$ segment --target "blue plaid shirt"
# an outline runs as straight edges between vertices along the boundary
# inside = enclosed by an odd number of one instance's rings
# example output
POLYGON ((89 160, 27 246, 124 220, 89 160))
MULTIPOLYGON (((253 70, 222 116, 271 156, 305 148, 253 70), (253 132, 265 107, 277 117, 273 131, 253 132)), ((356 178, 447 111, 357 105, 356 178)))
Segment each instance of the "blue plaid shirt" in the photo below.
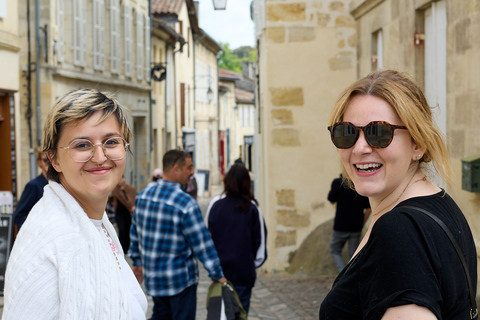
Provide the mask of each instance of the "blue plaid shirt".
POLYGON ((159 183, 142 191, 137 195, 130 233, 131 243, 129 253, 136 266, 142 265, 147 293, 153 297, 172 296, 179 293, 190 286, 198 283, 198 267, 196 258, 201 260, 211 279, 218 280, 224 275, 212 240, 206 227, 199 207, 195 199, 181 190, 180 184, 173 182, 159 179, 159 183))

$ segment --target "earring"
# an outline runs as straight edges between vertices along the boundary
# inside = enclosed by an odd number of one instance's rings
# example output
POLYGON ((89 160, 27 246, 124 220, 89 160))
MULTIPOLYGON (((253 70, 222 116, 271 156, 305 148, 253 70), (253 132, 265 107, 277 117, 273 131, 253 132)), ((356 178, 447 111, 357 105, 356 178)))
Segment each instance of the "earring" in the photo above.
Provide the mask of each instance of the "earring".
POLYGON ((418 162, 421 157, 420 155, 417 155, 417 160, 418 162))

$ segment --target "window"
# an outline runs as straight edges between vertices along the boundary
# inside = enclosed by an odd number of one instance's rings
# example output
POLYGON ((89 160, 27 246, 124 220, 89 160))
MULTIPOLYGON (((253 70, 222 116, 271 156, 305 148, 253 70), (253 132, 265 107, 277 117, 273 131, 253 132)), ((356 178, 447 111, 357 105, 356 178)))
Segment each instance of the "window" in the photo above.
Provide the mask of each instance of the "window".
POLYGON ((65 31, 64 22, 64 0, 57 0, 56 3, 56 21, 57 25, 56 44, 56 50, 57 62, 61 62, 60 63, 64 62, 64 29, 65 31))
POLYGON ((128 4, 124 4, 124 58, 125 76, 132 77, 133 59, 133 25, 132 8, 128 4))
POLYGON ((378 70, 383 68, 383 34, 381 29, 376 32, 372 34, 372 56, 371 60, 372 66, 372 71, 378 70))
POLYGON ((82 67, 86 67, 86 0, 73 0, 73 41, 74 61, 74 65, 82 67))
POLYGON ((110 0, 110 72, 113 74, 120 74, 120 55, 121 51, 120 40, 120 5, 119 0, 110 0))
POLYGON ((7 12, 7 0, 0 0, 0 18, 6 18, 7 12))
POLYGON ((105 40, 104 41, 105 23, 104 19, 105 13, 105 5, 104 0, 94 0, 93 5, 93 54, 93 65, 95 70, 99 70, 103 71, 105 66, 105 50, 104 46, 105 40))

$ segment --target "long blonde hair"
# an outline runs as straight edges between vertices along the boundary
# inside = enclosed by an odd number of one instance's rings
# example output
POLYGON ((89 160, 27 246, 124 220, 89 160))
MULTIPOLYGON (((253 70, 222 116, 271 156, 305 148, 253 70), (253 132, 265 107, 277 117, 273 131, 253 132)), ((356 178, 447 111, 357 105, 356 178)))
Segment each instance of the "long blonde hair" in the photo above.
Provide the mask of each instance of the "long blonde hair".
MULTIPOLYGON (((370 95, 378 97, 389 103, 394 109, 399 117, 408 129, 414 143, 421 149, 426 150, 423 156, 419 161, 422 163, 432 163, 440 177, 448 186, 450 182, 450 166, 447 148, 444 140, 443 135, 433 120, 431 109, 421 89, 406 75, 400 72, 393 70, 380 70, 372 73, 363 78, 358 80, 343 91, 336 103, 331 116, 329 126, 342 121, 346 109, 353 97, 360 95, 370 95)), ((343 169, 344 177, 350 180, 344 168, 343 169)))

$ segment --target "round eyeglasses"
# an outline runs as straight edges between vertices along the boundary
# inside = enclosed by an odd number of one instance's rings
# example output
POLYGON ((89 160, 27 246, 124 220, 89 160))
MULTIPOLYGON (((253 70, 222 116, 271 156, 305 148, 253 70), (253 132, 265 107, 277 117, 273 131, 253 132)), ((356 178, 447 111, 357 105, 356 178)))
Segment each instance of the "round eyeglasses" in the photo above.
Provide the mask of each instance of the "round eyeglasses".
POLYGON ((108 139, 103 143, 93 144, 90 140, 86 139, 76 139, 71 142, 67 147, 58 147, 60 148, 68 150, 69 156, 76 162, 87 162, 93 157, 94 151, 96 146, 102 146, 103 151, 105 156, 109 159, 114 161, 123 159, 128 149, 129 145, 123 138, 119 137, 113 137, 108 139))
POLYGON ((406 126, 393 125, 384 121, 373 121, 362 127, 360 126, 356 126, 349 122, 341 122, 328 127, 328 129, 331 133, 331 139, 335 146, 340 149, 347 149, 354 146, 358 139, 360 130, 364 131, 364 135, 367 142, 372 148, 387 148, 394 138, 394 129, 407 129, 406 126))

